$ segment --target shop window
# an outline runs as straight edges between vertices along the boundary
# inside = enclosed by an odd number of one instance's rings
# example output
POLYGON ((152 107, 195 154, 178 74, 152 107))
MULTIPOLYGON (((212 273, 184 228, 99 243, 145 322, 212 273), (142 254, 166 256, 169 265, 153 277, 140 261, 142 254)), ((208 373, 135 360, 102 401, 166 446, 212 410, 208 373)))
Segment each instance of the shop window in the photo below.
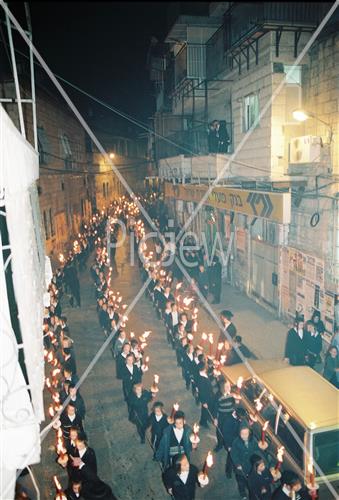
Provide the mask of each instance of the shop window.
POLYGON ((255 122, 257 127, 259 124, 259 99, 258 94, 251 94, 244 97, 243 102, 243 132, 247 132, 253 125, 255 122))

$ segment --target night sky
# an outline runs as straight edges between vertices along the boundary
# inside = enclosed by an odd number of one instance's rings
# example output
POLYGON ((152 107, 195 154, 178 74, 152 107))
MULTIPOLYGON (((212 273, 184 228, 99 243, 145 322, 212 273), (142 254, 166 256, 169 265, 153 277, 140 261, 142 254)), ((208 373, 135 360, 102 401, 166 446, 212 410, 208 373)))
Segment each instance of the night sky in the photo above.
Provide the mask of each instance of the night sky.
MULTIPOLYGON (((144 122, 154 111, 153 91, 146 65, 147 53, 152 35, 162 41, 166 33, 166 3, 156 2, 30 2, 33 31, 33 42, 52 70, 56 73, 92 94, 144 122)), ((81 98, 78 94, 71 91, 69 87, 64 87, 85 114, 91 106, 96 116, 98 115, 110 122, 113 118, 111 112, 107 112, 101 107, 94 104, 87 98, 81 98)), ((24 3, 9 2, 9 7, 20 22, 24 22, 24 3)))

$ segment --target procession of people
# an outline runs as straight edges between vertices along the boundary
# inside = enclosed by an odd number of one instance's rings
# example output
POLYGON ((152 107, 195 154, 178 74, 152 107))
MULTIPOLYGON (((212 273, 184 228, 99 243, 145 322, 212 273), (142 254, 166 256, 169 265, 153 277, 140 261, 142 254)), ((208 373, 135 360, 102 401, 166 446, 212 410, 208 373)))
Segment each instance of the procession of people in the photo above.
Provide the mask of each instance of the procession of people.
MULTIPOLYGON (((297 500, 311 499, 310 494, 293 471, 287 470, 279 474, 274 474, 272 458, 253 433, 253 418, 242 405, 240 392, 222 374, 220 367, 239 363, 253 354, 243 345, 231 310, 220 311, 221 330, 218 335, 218 356, 210 355, 208 339, 197 340, 199 294, 220 304, 221 280, 221 264, 216 256, 209 265, 203 249, 187 251, 181 265, 174 258, 171 266, 165 266, 166 260, 174 256, 180 257, 177 246, 163 236, 160 228, 169 230, 164 216, 160 224, 155 197, 145 199, 140 197, 159 231, 157 240, 145 245, 143 238, 150 229, 134 202, 123 196, 112 203, 108 212, 92 218, 91 222, 82 225, 82 231, 73 249, 54 274, 49 290, 51 301, 46 309, 43 330, 44 334, 45 356, 60 372, 60 378, 52 383, 51 395, 56 405, 51 405, 51 418, 62 407, 55 426, 60 444, 55 461, 67 472, 69 484, 64 490, 58 490, 59 498, 91 500, 115 498, 111 488, 100 479, 95 450, 86 434, 87 408, 78 383, 76 348, 70 334, 71 327, 62 312, 61 299, 66 300, 71 307, 81 307, 81 297, 78 273, 87 270, 88 259, 92 259, 89 270, 95 293, 98 325, 105 337, 110 339, 110 348, 114 359, 116 383, 121 384, 121 399, 126 405, 126 421, 133 423, 141 445, 149 444, 154 462, 159 464, 164 487, 170 496, 177 500, 194 500, 197 488, 208 486, 208 470, 212 463, 210 451, 204 464, 192 464, 192 452, 199 444, 199 427, 214 429, 216 438, 213 460, 222 460, 220 451, 225 449, 225 491, 227 491, 227 480, 234 476, 238 487, 239 498, 254 500, 293 498, 297 500), (162 401, 158 385, 162 374, 156 375, 150 388, 143 383, 144 374, 150 369, 147 351, 150 331, 136 337, 129 329, 121 294, 115 288, 115 250, 109 254, 107 237, 115 248, 121 229, 117 219, 124 222, 139 254, 138 261, 141 282, 147 284, 145 293, 157 316, 157 325, 150 325, 150 329, 156 328, 164 337, 175 354, 173 361, 182 370, 182 391, 189 390, 200 409, 200 425, 188 426, 189 416, 177 405, 167 409, 162 401)), ((304 330, 304 324, 299 317, 294 329, 289 331, 286 349, 286 359, 292 364, 308 364, 314 367, 321 352, 320 333, 322 322, 316 315, 304 330)), ((324 374, 333 384, 338 366, 335 360, 339 353, 332 345, 331 362, 326 363, 324 374)), ((178 228, 172 232, 178 235, 178 228)))

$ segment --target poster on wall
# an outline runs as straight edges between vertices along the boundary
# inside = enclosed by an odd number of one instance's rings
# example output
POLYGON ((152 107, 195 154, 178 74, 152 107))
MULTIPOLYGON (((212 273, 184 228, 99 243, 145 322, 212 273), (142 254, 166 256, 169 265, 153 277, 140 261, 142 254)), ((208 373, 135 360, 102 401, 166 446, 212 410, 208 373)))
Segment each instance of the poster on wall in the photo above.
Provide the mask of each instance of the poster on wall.
POLYGON ((306 258, 306 256, 301 252, 297 252, 297 269, 296 269, 299 275, 304 276, 305 276, 306 258))
POLYGON ((322 315, 326 330, 331 333, 333 333, 334 329, 335 304, 335 299, 334 294, 330 293, 331 292, 326 292, 324 295, 323 307, 321 309, 322 315))
POLYGON ((314 302, 315 290, 314 284, 312 281, 308 280, 304 280, 305 282, 304 286, 305 302, 306 307, 307 319, 312 315, 314 302))
POLYGON ((299 316, 305 316, 307 313, 307 305, 305 299, 305 281, 303 277, 298 274, 296 276, 296 310, 299 316))
POLYGON ((305 274, 308 279, 314 282, 316 279, 316 260, 315 258, 310 256, 306 256, 305 274))
POLYGON ((321 288, 325 287, 324 286, 324 265, 322 260, 318 259, 316 259, 315 268, 315 283, 321 288))
POLYGON ((297 269, 297 253, 295 249, 289 248, 289 267, 290 271, 294 271, 294 273, 297 269))

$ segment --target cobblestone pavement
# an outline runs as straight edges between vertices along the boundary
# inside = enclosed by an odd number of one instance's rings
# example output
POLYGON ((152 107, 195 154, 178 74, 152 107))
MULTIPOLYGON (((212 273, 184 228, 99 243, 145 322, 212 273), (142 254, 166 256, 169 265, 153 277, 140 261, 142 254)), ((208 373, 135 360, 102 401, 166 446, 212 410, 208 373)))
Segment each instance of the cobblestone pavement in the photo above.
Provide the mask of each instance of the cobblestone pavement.
MULTIPOLYGON (((83 384, 80 391, 84 398, 87 408, 86 419, 84 423, 90 446, 94 448, 97 454, 99 476, 110 485, 119 500, 159 500, 169 498, 162 484, 160 466, 152 460, 152 450, 148 444, 141 445, 135 428, 127 419, 127 408, 122 396, 121 382, 115 378, 115 364, 110 349, 107 348, 83 384)), ((170 413, 173 403, 178 402, 181 408, 186 414, 189 426, 199 421, 200 409, 195 403, 190 391, 186 391, 180 368, 176 364, 175 353, 167 344, 164 326, 158 319, 148 299, 142 296, 129 316, 127 331, 134 331, 137 336, 148 330, 152 330, 146 351, 150 358, 150 369, 144 376, 143 380, 146 388, 150 386, 155 372, 160 375, 159 391, 157 399, 164 402, 167 413, 170 413)), ((81 375, 103 343, 105 338, 98 324, 94 292, 88 269, 80 274, 82 306, 79 310, 63 305, 63 314, 67 316, 70 329, 70 336, 74 339, 78 371, 81 375)), ((226 453, 222 450, 218 454, 214 453, 215 463, 209 474, 211 484, 203 489, 197 488, 197 499, 216 500, 225 498, 232 500, 239 499, 235 479, 226 479, 224 472, 226 453)), ((123 297, 123 303, 130 304, 142 286, 137 266, 133 267, 129 266, 129 246, 126 244, 117 251, 117 262, 118 276, 112 280, 112 289, 120 292, 123 297)), ((54 462, 55 456, 53 449, 54 431, 52 431, 43 443, 42 464, 34 467, 40 486, 42 499, 54 498, 55 491, 53 487, 52 476, 57 473, 64 487, 68 480, 63 470, 54 462)), ((198 450, 193 451, 191 461, 199 467, 202 466, 208 450, 213 450, 216 443, 214 427, 207 430, 202 429, 200 433, 201 440, 198 450)), ((207 314, 201 313, 201 321, 213 326, 207 314)), ((49 401, 47 396, 46 409, 49 401)))

